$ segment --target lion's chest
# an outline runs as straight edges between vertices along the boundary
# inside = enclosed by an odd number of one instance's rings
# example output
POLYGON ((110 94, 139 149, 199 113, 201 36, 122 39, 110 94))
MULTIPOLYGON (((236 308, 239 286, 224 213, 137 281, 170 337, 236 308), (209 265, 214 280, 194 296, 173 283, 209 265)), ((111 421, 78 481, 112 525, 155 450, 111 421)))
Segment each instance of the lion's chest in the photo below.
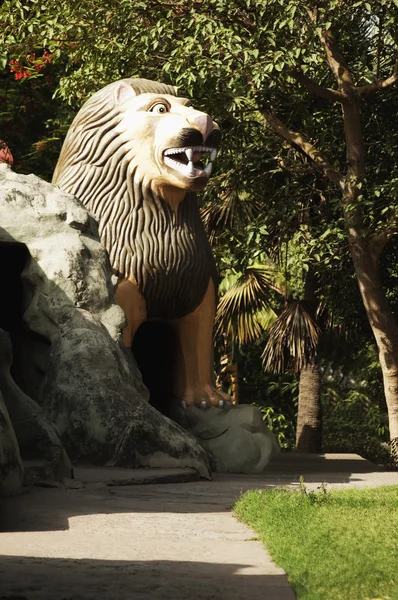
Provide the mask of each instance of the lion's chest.
POLYGON ((128 221, 118 237, 114 235, 112 240, 108 232, 113 228, 111 223, 103 229, 101 237, 108 250, 113 268, 124 277, 133 277, 146 301, 148 318, 174 319, 182 317, 192 312, 202 301, 210 279, 215 270, 212 254, 200 217, 196 203, 184 202, 176 215, 163 205, 143 205, 129 215, 128 221))
POLYGON ((169 319, 178 318, 190 313, 199 305, 206 291, 211 274, 211 255, 208 247, 207 240, 201 240, 189 230, 183 229, 178 229, 169 231, 164 244, 159 244, 157 239, 148 244, 148 252, 140 269, 138 258, 135 271, 139 287, 145 297, 147 304, 148 317, 169 319))

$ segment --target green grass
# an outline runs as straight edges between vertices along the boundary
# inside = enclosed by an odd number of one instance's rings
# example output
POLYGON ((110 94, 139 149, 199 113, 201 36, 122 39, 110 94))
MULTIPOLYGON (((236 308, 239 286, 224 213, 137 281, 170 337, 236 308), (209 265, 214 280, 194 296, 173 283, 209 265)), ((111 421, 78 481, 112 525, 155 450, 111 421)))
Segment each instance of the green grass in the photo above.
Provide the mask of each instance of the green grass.
POLYGON ((296 492, 279 489, 250 491, 243 495, 233 509, 238 518, 253 528, 258 534, 275 562, 288 573, 289 580, 300 600, 398 600, 398 485, 362 490, 349 490, 325 492, 296 492))

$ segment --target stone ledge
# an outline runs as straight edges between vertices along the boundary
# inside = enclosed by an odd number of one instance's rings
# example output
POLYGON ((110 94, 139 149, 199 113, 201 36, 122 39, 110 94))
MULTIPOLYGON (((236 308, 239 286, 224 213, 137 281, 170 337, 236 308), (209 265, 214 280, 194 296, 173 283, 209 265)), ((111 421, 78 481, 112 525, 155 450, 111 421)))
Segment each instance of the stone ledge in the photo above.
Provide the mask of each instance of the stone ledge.
POLYGON ((87 467, 78 467, 74 469, 75 479, 70 481, 76 481, 84 484, 101 483, 109 487, 118 486, 143 485, 152 484, 177 483, 183 483, 201 480, 199 473, 195 469, 187 468, 182 469, 176 468, 163 468, 135 469, 116 467, 87 467))

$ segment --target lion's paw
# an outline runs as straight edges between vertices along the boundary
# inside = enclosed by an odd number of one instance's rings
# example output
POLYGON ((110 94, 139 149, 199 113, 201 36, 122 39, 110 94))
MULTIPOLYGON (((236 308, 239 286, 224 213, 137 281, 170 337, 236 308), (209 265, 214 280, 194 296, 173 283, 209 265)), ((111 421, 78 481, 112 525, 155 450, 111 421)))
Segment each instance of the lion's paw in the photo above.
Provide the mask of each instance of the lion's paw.
POLYGON ((185 398, 181 403, 182 407, 185 409, 191 406, 195 406, 203 410, 212 407, 220 408, 221 410, 225 406, 232 406, 232 398, 227 394, 210 386, 206 386, 204 389, 198 390, 193 394, 188 394, 184 396, 185 398))

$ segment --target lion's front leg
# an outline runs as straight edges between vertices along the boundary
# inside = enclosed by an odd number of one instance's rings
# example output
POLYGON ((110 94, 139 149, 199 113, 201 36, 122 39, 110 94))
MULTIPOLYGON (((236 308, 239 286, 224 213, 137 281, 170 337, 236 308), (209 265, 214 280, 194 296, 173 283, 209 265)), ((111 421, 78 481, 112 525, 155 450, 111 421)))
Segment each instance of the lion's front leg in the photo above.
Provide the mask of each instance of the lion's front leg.
POLYGON ((136 282, 131 279, 125 279, 118 284, 115 295, 115 299, 118 305, 124 310, 127 320, 127 324, 122 333, 123 341, 124 345, 131 348, 134 336, 140 325, 147 320, 147 315, 146 304, 145 300, 139 291, 136 282))
POLYGON ((225 401, 232 400, 228 395, 216 389, 212 383, 212 361, 213 357, 212 346, 212 335, 216 306, 214 285, 211 279, 202 303, 192 313, 176 321, 180 348, 176 390, 178 398, 188 406, 195 405, 204 408, 211 406, 222 406, 225 401))

